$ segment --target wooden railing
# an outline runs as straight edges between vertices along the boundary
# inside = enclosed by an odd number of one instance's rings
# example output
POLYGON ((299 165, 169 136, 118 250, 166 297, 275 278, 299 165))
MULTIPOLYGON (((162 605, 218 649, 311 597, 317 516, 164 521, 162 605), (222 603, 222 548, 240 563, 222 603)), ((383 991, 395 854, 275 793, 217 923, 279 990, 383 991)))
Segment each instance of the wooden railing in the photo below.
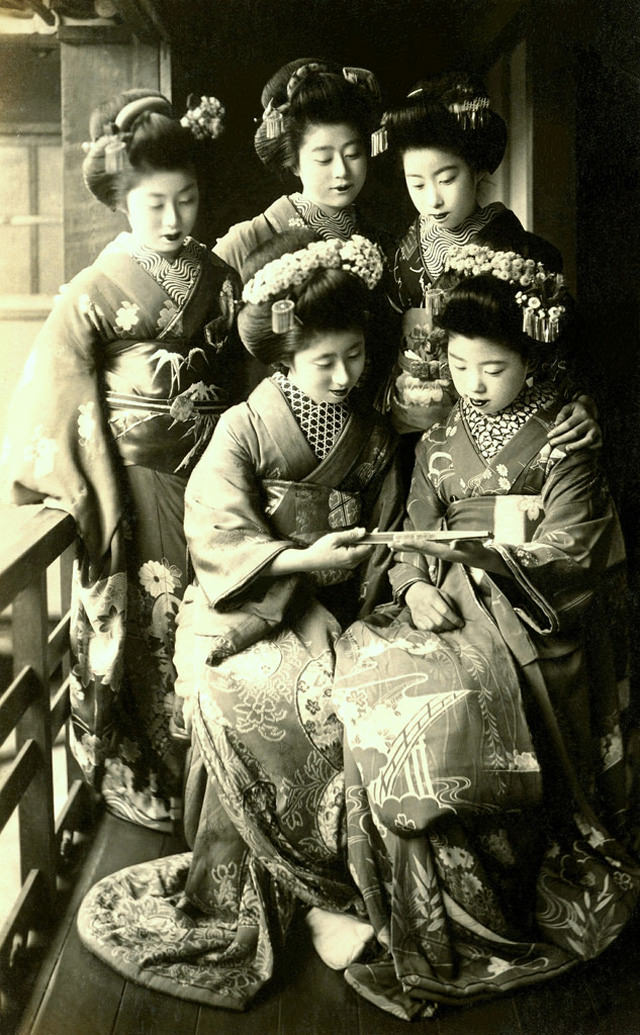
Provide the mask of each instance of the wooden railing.
POLYGON ((0 988, 4 993, 11 984, 15 956, 28 945, 30 933, 47 927, 56 908, 57 880, 62 864, 64 846, 86 818, 89 796, 66 743, 68 796, 57 817, 53 813, 52 745, 69 718, 69 608, 75 523, 68 514, 39 506, 0 507, 0 612, 11 606, 13 680, 0 696, 0 747, 15 732, 15 753, 0 785, 0 831, 17 808, 18 814, 21 891, 0 931, 0 988), (47 569, 55 563, 59 565, 60 620, 51 632, 47 596, 47 569))

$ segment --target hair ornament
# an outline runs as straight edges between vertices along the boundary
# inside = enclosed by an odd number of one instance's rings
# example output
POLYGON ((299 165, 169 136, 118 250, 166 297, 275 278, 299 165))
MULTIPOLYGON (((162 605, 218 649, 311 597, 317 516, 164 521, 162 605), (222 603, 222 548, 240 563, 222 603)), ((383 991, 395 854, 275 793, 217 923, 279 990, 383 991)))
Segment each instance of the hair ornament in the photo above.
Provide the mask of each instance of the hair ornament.
POLYGON ((294 300, 288 299, 280 299, 273 302, 271 308, 271 324, 273 333, 278 334, 282 334, 287 332, 292 329, 296 321, 294 300))
POLYGON ((486 122, 490 106, 489 98, 485 96, 478 96, 473 98, 452 102, 447 105, 448 110, 453 114, 463 130, 480 128, 484 126, 486 122))
POLYGON ((211 139, 215 140, 223 133, 226 111, 224 106, 215 96, 201 96, 199 100, 194 103, 194 95, 189 95, 187 102, 187 111, 180 121, 181 126, 189 129, 197 140, 211 139))
POLYGON ((154 112, 163 114, 172 118, 172 110, 169 101, 163 96, 154 93, 150 95, 130 101, 121 108, 115 119, 114 126, 119 131, 130 130, 136 118, 145 112, 154 112))
POLYGON ((272 140, 280 136, 284 130, 284 113, 289 107, 288 103, 278 107, 274 104, 273 97, 269 102, 263 113, 262 120, 266 127, 265 132, 267 139, 272 140))
POLYGON ((344 66, 342 69, 343 78, 352 84, 368 91, 376 101, 381 101, 381 90, 377 78, 373 72, 367 69, 353 66, 344 66))
POLYGON ((472 244, 463 246, 453 245, 447 253, 446 268, 459 274, 460 279, 485 274, 491 275, 517 287, 515 300, 522 311, 522 331, 535 340, 547 343, 556 341, 560 334, 562 324, 567 312, 566 304, 567 293, 563 275, 549 271, 543 264, 512 251, 495 251, 485 246, 472 244))
POLYGON ((120 135, 114 134, 111 140, 105 144, 104 151, 104 160, 105 172, 111 174, 120 172, 124 169, 126 164, 127 150, 125 142, 120 135))
POLYGON ((286 92, 288 101, 290 101, 297 90, 302 80, 312 73, 323 72, 329 72, 328 66, 319 62, 309 62, 298 67, 291 76, 287 84, 286 92))
MULTIPOLYGON (((377 245, 361 235, 355 234, 348 240, 332 239, 324 241, 313 241, 304 248, 288 253, 268 263, 251 278, 244 287, 242 298, 245 303, 259 304, 268 302, 302 284, 318 269, 341 268, 360 278, 369 290, 373 290, 383 274, 383 256, 377 245)), ((272 313, 272 323, 275 318, 272 313)))
POLYGON ((387 151, 389 145, 388 132, 386 126, 386 113, 383 114, 380 126, 371 134, 371 157, 376 157, 387 151))

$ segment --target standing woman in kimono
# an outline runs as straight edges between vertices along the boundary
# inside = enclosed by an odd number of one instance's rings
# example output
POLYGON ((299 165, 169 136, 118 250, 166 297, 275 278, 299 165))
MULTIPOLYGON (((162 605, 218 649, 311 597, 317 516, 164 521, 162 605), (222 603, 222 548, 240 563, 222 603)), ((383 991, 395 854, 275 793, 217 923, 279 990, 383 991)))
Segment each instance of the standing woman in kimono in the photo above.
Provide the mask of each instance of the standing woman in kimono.
MULTIPOLYGON (((380 116, 380 90, 373 72, 315 59, 301 58, 283 65, 266 84, 262 93, 263 117, 254 137, 255 151, 268 171, 292 182, 299 180, 300 189, 279 197, 263 213, 235 225, 215 244, 215 253, 244 276, 243 265, 248 254, 261 244, 293 228, 309 228, 319 239, 348 241, 354 233, 364 234, 391 252, 391 239, 385 241, 380 231, 364 224, 355 204, 366 180, 371 133, 380 116)), ((372 317, 366 370, 360 388, 369 387, 369 397, 373 400, 390 370, 397 350, 398 321, 388 302, 390 272, 382 280, 371 301, 372 317)), ((247 369, 248 387, 253 387, 269 371, 254 361, 247 369)))
POLYGON ((640 890, 640 865, 631 852, 625 765, 626 639, 622 612, 624 551, 616 515, 595 451, 553 448, 547 438, 561 404, 552 380, 557 337, 565 307, 556 276, 538 265, 532 278, 525 282, 522 256, 511 259, 488 249, 461 248, 451 258, 454 270, 467 272, 478 263, 491 272, 465 279, 452 291, 440 322, 448 336, 448 362, 459 399, 447 420, 424 434, 418 446, 404 529, 412 536, 424 531, 488 529, 495 537, 487 543, 420 544, 421 552, 399 552, 389 575, 397 602, 354 624, 340 640, 333 699, 344 728, 349 864, 380 942, 377 959, 349 967, 346 979, 376 1004, 406 1019, 433 1013, 436 1002, 463 1003, 544 980, 604 951, 630 918, 640 890))
POLYGON ((279 69, 266 84, 261 95, 263 114, 254 139, 256 153, 266 169, 282 178, 298 178, 301 189, 280 197, 263 213, 233 226, 216 244, 215 253, 240 272, 247 256, 259 245, 292 228, 307 227, 319 238, 347 240, 356 232, 371 234, 360 222, 355 205, 366 179, 370 136, 380 116, 380 90, 373 72, 315 59, 301 58, 290 62, 279 69))
POLYGON ((316 947, 329 965, 343 966, 361 951, 372 929, 356 917, 363 909, 345 866, 343 828, 342 732, 331 703, 335 643, 343 626, 385 598, 387 551, 358 544, 368 527, 392 528, 402 519, 403 503, 394 460, 395 438, 382 416, 351 396, 364 364, 369 299, 383 271, 377 246, 356 234, 350 241, 309 242, 311 235, 300 231, 269 241, 250 259, 256 271, 245 287, 237 328, 248 350, 279 370, 221 418, 210 444, 189 481, 186 496, 186 532, 196 577, 180 609, 176 659, 179 675, 177 689, 193 722, 193 751, 186 785, 185 832, 194 852, 132 868, 99 883, 84 902, 79 919, 80 935, 91 950, 128 977, 168 993, 218 1006, 244 1009, 273 972, 275 957, 297 904, 305 907, 316 947))
POLYGON ((136 89, 122 93, 93 112, 83 171, 86 186, 102 204, 125 212, 131 230, 119 234, 90 265, 65 286, 35 343, 13 401, 4 452, 12 502, 41 502, 70 511, 77 524, 79 542, 72 603, 71 743, 85 776, 101 791, 111 812, 141 825, 170 829, 170 801, 180 793, 181 762, 169 733, 175 675, 172 661, 175 615, 186 584, 183 496, 187 478, 206 445, 218 417, 228 403, 234 358, 226 342, 233 318, 237 274, 190 236, 198 210, 198 171, 203 137, 219 133, 223 108, 211 97, 179 123, 166 99, 155 91, 136 89))
MULTIPOLYGON (((386 111, 371 143, 374 156, 388 150, 391 157, 401 164, 409 196, 416 210, 416 217, 395 250, 391 304, 403 315, 402 345, 388 400, 396 428, 401 432, 423 431, 447 416, 456 396, 446 361, 446 337, 433 319, 443 304, 449 280, 446 259, 452 246, 485 245, 496 251, 517 252, 531 265, 538 260, 554 273, 562 270, 562 258, 554 245, 525 230, 515 214, 500 202, 483 205, 481 199, 484 182, 501 164, 507 143, 507 128, 502 118, 492 109, 485 87, 477 77, 449 74, 414 85, 404 102, 386 111)), ((591 416, 594 408, 589 398, 585 396, 560 411, 558 423, 550 429, 550 440, 555 446, 570 443, 573 450, 599 442, 599 428, 591 416)))

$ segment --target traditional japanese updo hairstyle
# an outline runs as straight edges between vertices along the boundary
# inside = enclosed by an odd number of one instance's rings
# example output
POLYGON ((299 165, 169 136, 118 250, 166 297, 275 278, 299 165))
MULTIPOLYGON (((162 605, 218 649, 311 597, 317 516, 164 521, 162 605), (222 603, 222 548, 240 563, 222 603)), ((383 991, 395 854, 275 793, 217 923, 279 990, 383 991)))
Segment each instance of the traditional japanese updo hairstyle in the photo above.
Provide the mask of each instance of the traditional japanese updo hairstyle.
POLYGON ((484 273, 464 279, 450 291, 444 308, 437 318, 437 322, 449 335, 457 334, 470 338, 484 338, 502 345, 516 353, 529 364, 531 371, 546 377, 566 377, 566 364, 572 350, 574 308, 569 293, 564 293, 562 299, 563 312, 558 334, 551 341, 544 341, 523 331, 523 310, 516 297, 518 286, 500 279, 490 274, 484 273))
MULTIPOLYGON (((303 283, 270 295, 269 300, 257 304, 245 302, 238 315, 237 324, 240 337, 247 350, 263 364, 287 369, 292 355, 307 348, 316 334, 358 327, 366 332, 369 316, 370 292, 361 278, 342 268, 320 268, 312 270, 303 283), (280 298, 292 299, 295 303, 295 321, 290 329, 282 333, 274 332, 272 322, 272 304, 280 298)), ((317 239, 311 231, 301 229, 283 233, 259 246, 247 257, 242 269, 243 280, 248 283, 256 273, 272 261, 305 248, 317 239)))
POLYGON ((476 172, 493 173, 503 159, 507 141, 507 131, 505 121, 491 109, 488 94, 480 78, 475 76, 447 74, 437 78, 419 81, 409 92, 403 103, 385 112, 378 134, 383 134, 383 142, 376 150, 383 151, 388 147, 389 151, 401 156, 408 150, 435 148, 450 152, 461 158, 476 172))
POLYGON ((364 146, 368 148, 369 137, 380 117, 380 90, 375 76, 370 70, 342 66, 338 64, 311 58, 301 58, 288 63, 279 69, 263 88, 261 100, 264 110, 262 120, 255 134, 254 144, 257 155, 269 170, 280 173, 293 168, 298 162, 299 150, 310 125, 345 124, 353 126, 362 137, 364 146))
POLYGON ((224 109, 215 98, 201 98, 200 106, 189 110, 182 120, 174 116, 170 102, 159 91, 135 88, 124 91, 97 107, 91 114, 89 126, 91 140, 83 146, 86 153, 82 168, 85 185, 100 202, 113 210, 121 206, 127 194, 144 176, 157 171, 189 170, 197 173, 202 154, 202 140, 213 139, 221 132, 224 109))

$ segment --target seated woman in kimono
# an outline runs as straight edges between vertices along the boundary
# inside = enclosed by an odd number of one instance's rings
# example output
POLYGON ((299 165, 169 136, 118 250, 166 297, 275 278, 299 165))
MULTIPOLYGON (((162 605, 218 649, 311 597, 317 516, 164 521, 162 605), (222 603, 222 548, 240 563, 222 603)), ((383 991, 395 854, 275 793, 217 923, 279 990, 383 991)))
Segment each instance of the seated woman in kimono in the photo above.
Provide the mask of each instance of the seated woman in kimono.
POLYGON ((186 720, 192 720, 192 753, 185 794, 185 832, 194 852, 127 870, 98 884, 84 902, 78 923, 86 945, 122 973, 171 994, 221 1006, 243 1009, 273 973, 274 957, 298 903, 307 907, 315 945, 330 965, 343 966, 361 950, 372 930, 356 916, 364 911, 345 867, 343 833, 342 731, 331 704, 335 644, 344 626, 385 597, 389 551, 358 544, 367 528, 391 529, 402 521, 403 505, 395 463, 395 437, 380 414, 358 401, 355 387, 364 367, 369 300, 383 270, 378 247, 361 237, 318 242, 300 230, 264 245, 252 260, 256 271, 245 287, 237 325, 248 350, 279 369, 220 419, 210 444, 188 483, 185 526, 196 579, 185 595, 179 618, 176 659, 186 720))
POLYGON ((35 343, 8 415, 3 474, 12 503, 42 502, 68 510, 76 520, 79 538, 72 604, 71 747, 85 775, 103 795, 110 810, 122 818, 160 829, 172 829, 171 801, 180 799, 183 762, 169 733, 173 702, 175 613, 186 584, 183 503, 187 478, 207 443, 218 416, 232 400, 235 357, 242 353, 229 338, 239 286, 237 274, 190 236, 199 208, 198 176, 208 144, 220 131, 222 107, 214 98, 203 99, 199 113, 176 118, 167 99, 154 90, 132 88, 110 99, 92 113, 83 166, 85 184, 101 204, 126 216, 129 229, 118 234, 89 267, 79 272, 60 294, 35 343))
MULTIPOLYGON (((390 577, 396 601, 350 627, 339 642, 333 702, 344 729, 349 868, 364 896, 379 945, 377 957, 348 967, 346 979, 373 1003, 406 1018, 433 1014, 436 1002, 461 1003, 547 979, 603 952, 631 917, 640 887, 640 867, 629 846, 624 735, 626 648, 623 609, 623 548, 618 521, 595 451, 552 448, 546 437, 561 404, 554 386, 554 355, 564 308, 556 277, 538 265, 528 287, 521 283, 521 261, 477 249, 472 254, 491 272, 460 281, 439 320, 448 335, 448 361, 459 400, 445 423, 434 425, 419 441, 405 524, 414 546, 396 554, 390 577), (484 542, 418 543, 417 533, 442 530, 492 533, 484 542)), ((456 263, 463 270, 470 253, 461 248, 456 263)))

